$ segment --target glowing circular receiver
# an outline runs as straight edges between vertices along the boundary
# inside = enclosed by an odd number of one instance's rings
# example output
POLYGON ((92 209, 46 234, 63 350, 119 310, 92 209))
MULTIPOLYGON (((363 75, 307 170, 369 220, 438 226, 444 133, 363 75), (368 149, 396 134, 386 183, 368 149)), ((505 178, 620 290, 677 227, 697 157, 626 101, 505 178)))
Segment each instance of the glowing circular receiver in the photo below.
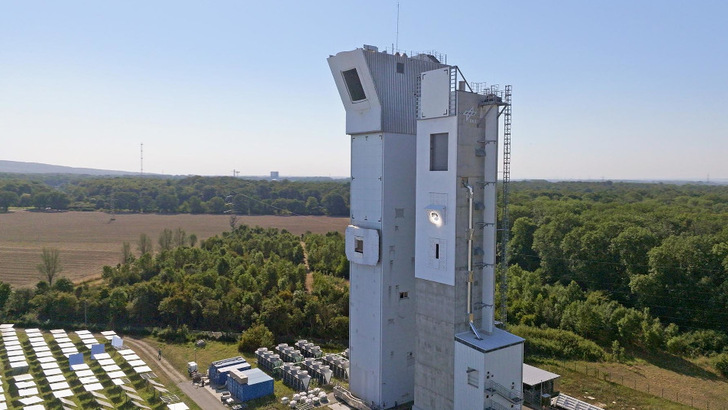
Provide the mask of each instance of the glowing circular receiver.
POLYGON ((430 210, 428 214, 429 221, 433 224, 437 226, 441 226, 442 222, 442 218, 439 212, 432 210, 430 210))
POLYGON ((425 214, 429 222, 437 227, 442 227, 445 223, 446 215, 444 206, 431 204, 425 207, 425 214))

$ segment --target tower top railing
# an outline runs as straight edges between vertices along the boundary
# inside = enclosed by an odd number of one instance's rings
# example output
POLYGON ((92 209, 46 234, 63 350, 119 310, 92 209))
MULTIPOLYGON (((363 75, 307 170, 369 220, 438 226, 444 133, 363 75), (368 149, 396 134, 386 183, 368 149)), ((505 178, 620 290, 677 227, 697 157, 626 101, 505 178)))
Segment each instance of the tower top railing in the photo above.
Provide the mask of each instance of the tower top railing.
MULTIPOLYGON (((447 54, 442 53, 435 50, 416 51, 410 50, 405 50, 397 48, 393 46, 389 47, 384 47, 381 52, 389 54, 401 55, 411 57, 415 57, 419 55, 425 55, 434 57, 438 61, 443 64, 447 64, 447 54)), ((375 47, 369 46, 365 46, 365 49, 371 51, 377 51, 380 49, 375 47)))

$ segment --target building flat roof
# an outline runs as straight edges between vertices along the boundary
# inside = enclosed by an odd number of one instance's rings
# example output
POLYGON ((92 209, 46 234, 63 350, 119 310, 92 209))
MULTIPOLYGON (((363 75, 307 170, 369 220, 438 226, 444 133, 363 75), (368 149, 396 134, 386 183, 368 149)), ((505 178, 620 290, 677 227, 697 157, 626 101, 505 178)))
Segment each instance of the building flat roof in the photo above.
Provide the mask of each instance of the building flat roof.
POLYGON ((560 377, 560 375, 523 363, 523 383, 530 386, 534 386, 540 383, 548 381, 553 380, 560 377))
POLYGON ((225 367, 241 362, 246 362, 246 361, 242 356, 238 356, 236 357, 235 357, 219 360, 211 363, 211 367, 220 368, 225 367))
POLYGON ((253 368, 251 369, 241 371, 236 369, 231 370, 234 379, 238 382, 242 375, 243 376, 247 377, 247 384, 250 385, 256 385, 256 384, 273 380, 274 379, 259 368, 253 368))
POLYGON ((481 352, 486 353, 514 345, 524 343, 525 339, 507 332, 495 327, 492 334, 487 334, 481 330, 482 340, 478 340, 472 332, 468 331, 460 333, 455 335, 455 340, 481 352))

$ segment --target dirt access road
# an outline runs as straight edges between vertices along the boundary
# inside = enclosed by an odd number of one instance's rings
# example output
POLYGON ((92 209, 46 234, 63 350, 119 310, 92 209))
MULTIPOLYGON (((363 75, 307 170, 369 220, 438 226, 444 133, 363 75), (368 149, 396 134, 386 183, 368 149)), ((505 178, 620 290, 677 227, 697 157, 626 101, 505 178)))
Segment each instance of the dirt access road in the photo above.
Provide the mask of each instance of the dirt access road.
POLYGON ((175 384, 183 393, 193 401, 201 408, 207 410, 213 410, 217 409, 222 410, 229 409, 205 389, 199 388, 192 384, 191 380, 183 375, 176 369, 164 358, 157 360, 157 350, 145 342, 128 336, 124 338, 124 343, 134 350, 156 372, 162 373, 170 382, 175 384))

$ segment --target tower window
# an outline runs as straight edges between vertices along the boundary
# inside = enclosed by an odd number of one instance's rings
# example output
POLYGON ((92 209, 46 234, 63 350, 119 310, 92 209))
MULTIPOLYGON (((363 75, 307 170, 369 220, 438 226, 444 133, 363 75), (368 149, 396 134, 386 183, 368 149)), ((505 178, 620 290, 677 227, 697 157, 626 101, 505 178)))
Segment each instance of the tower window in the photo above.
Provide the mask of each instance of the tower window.
POLYGON ((355 238, 354 241, 354 248, 355 252, 363 254, 364 242, 362 238, 355 238))
POLYGON ((468 385, 478 388, 479 386, 479 371, 473 368, 468 367, 467 372, 467 381, 468 385))
POLYGON ((360 78, 356 69, 352 69, 342 72, 343 77, 347 87, 352 102, 356 102, 361 101, 366 99, 366 95, 363 88, 360 78))
POLYGON ((430 171, 448 171, 448 133, 430 134, 430 171))
POLYGON ((404 73, 404 63, 397 63, 396 68, 396 72, 402 74, 404 73))
POLYGON ((400 299, 408 299, 408 292, 400 292, 399 295, 400 299))

